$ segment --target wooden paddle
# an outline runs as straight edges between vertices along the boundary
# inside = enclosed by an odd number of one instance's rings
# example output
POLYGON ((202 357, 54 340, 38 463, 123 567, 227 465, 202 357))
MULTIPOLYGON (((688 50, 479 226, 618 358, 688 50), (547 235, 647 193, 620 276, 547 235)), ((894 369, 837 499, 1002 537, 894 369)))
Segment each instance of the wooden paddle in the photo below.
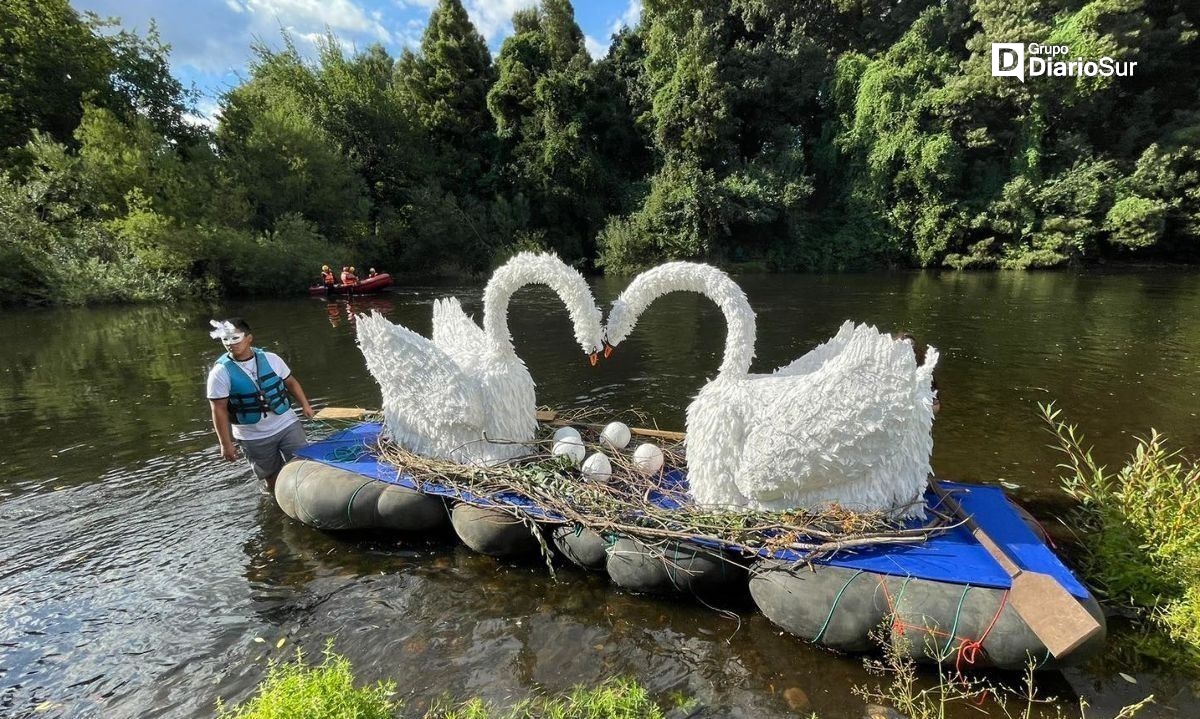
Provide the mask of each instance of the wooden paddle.
POLYGON ((1055 658, 1066 655, 1101 630, 1100 623, 1056 579, 1044 573, 1025 570, 1017 566, 1013 560, 962 507, 938 481, 930 477, 929 486, 945 505, 971 529, 975 538, 1011 578, 1012 584, 1008 600, 1018 614, 1055 658))

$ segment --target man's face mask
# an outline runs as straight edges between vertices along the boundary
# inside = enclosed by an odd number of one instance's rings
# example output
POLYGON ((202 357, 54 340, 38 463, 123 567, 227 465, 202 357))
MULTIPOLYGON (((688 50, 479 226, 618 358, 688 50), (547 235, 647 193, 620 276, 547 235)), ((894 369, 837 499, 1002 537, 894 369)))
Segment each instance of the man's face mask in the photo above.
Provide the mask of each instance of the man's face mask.
POLYGON ((221 341, 224 347, 231 348, 240 342, 245 338, 246 334, 238 329, 228 322, 220 322, 216 320, 211 320, 210 324, 215 328, 210 332, 210 336, 221 341))

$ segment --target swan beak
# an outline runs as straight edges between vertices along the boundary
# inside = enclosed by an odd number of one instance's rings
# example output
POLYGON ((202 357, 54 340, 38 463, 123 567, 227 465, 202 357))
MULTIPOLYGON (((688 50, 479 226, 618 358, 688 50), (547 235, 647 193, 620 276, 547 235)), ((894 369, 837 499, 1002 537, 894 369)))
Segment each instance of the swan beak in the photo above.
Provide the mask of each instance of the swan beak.
POLYGON ((594 367, 598 364, 599 359, 597 353, 592 352, 589 357, 590 365, 594 367))
POLYGON ((611 356, 614 350, 614 347, 605 341, 604 344, 603 356, 607 359, 611 356))

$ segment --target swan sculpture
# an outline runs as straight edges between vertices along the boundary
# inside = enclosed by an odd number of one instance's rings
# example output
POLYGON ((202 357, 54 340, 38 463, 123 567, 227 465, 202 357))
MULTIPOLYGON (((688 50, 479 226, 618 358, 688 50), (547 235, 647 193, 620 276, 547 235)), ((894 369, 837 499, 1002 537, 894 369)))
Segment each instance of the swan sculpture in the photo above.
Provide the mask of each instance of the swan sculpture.
POLYGON ((727 332, 724 354, 717 376, 701 389, 686 411, 689 488, 698 505, 776 510, 798 508, 815 509, 835 503, 854 509, 893 511, 897 517, 923 516, 922 496, 931 467, 933 406, 932 373, 939 354, 929 347, 924 365, 918 367, 912 346, 868 326, 846 321, 833 338, 772 374, 750 374, 756 338, 755 315, 740 287, 721 271, 705 264, 672 261, 637 276, 612 305, 606 324, 607 343, 615 347, 629 335, 641 315, 654 300, 673 291, 693 291, 713 299, 726 318, 727 332))
POLYGON ((536 428, 535 385, 523 361, 516 355, 508 326, 508 310, 512 294, 528 284, 545 284, 555 291, 567 306, 578 344, 594 361, 603 344, 601 313, 583 276, 554 255, 524 252, 515 256, 495 272, 485 287, 483 328, 466 315, 456 298, 439 299, 434 303, 432 340, 394 323, 376 312, 356 317, 357 339, 369 370, 381 388, 384 424, 392 439, 413 453, 467 463, 487 463, 508 460, 529 451, 522 443, 533 438, 536 428))

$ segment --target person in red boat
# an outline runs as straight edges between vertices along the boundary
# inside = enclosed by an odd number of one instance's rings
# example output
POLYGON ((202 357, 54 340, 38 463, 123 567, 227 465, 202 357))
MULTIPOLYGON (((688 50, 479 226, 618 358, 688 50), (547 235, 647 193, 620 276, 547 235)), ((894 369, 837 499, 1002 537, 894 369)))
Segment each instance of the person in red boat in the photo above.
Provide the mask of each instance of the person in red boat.
POLYGON ((354 267, 343 267, 341 275, 341 283, 344 285, 353 285, 358 283, 358 278, 354 273, 354 267))

